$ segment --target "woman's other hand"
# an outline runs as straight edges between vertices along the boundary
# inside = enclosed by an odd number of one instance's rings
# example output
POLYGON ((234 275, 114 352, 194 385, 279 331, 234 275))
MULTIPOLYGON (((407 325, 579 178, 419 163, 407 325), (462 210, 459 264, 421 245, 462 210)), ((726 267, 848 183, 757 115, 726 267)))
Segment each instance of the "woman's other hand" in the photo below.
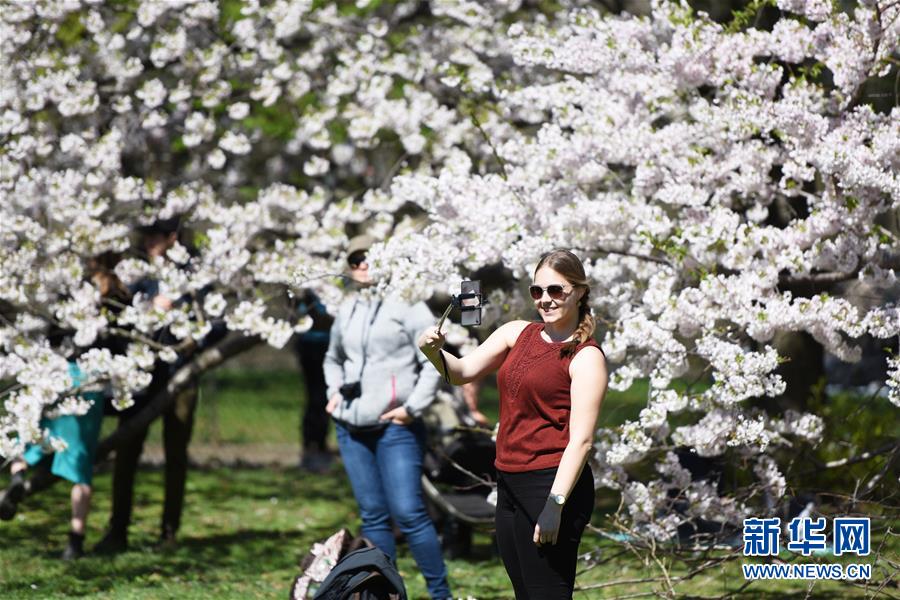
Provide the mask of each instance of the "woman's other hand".
POLYGON ((167 312, 171 310, 173 306, 173 303, 171 299, 161 294, 158 294, 152 298, 152 304, 154 307, 167 312))
POLYGON ((478 425, 484 427, 490 427, 491 423, 489 418, 485 415, 476 409, 469 412, 469 414, 478 425))
POLYGON ((477 425, 484 427, 490 427, 490 421, 484 414, 479 411, 478 407, 479 395, 481 387, 481 380, 465 383, 462 387, 463 398, 470 415, 477 425))
POLYGON ((544 507, 537 520, 533 535, 533 541, 537 546, 546 545, 553 545, 557 542, 560 526, 562 509, 563 507, 548 499, 544 507))
POLYGON ((401 406, 396 408, 389 410, 381 415, 380 420, 385 421, 389 421, 395 424, 402 425, 409 425, 413 420, 404 407, 401 406))
POLYGON ((420 335, 418 342, 418 346, 422 352, 428 355, 436 355, 441 349, 445 342, 444 335, 435 328, 428 328, 420 335))
POLYGON ((329 400, 326 406, 326 412, 330 415, 334 413, 337 408, 339 404, 342 396, 338 393, 334 393, 329 400))

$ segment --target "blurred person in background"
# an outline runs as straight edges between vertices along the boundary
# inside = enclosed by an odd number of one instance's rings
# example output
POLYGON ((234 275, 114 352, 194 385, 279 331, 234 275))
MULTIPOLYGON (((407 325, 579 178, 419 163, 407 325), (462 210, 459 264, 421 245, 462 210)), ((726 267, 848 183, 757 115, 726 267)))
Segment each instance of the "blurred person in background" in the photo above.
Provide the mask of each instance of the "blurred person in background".
POLYGON ((317 295, 310 290, 304 290, 298 298, 297 309, 299 316, 309 316, 313 323, 311 329, 297 336, 294 349, 303 374, 306 396, 306 402, 301 424, 301 449, 300 468, 315 473, 327 472, 334 459, 326 446, 330 419, 326 410, 327 402, 327 389, 323 365, 329 342, 329 332, 334 320, 317 295))
POLYGON ((324 365, 329 397, 327 411, 334 417, 340 453, 362 518, 362 534, 396 562, 397 552, 391 522, 392 518, 404 535, 433 599, 452 598, 438 537, 427 511, 421 486, 422 464, 425 446, 425 428, 420 418, 421 413, 434 399, 439 382, 438 373, 426 367, 424 358, 414 345, 418 334, 433 322, 432 312, 421 302, 411 306, 398 299, 369 297, 360 291, 372 284, 365 255, 374 241, 370 236, 358 236, 350 240, 347 255, 350 276, 354 289, 340 307, 331 330, 331 337, 324 365))
MULTIPOLYGON (((92 384, 77 364, 74 354, 68 361, 69 376, 76 394, 92 404, 84 414, 41 418, 40 428, 49 432, 49 436, 65 443, 66 448, 52 453, 46 445, 31 444, 27 447, 23 456, 11 463, 11 482, 0 497, 0 520, 11 520, 17 512, 19 504, 29 495, 36 493, 61 479, 71 482, 71 517, 67 544, 61 556, 62 560, 73 560, 83 556, 87 519, 91 508, 93 471, 104 411, 104 403, 108 396, 100 385, 92 384), (32 477, 28 478, 29 467, 33 470, 32 477)), ((116 313, 131 300, 129 292, 112 272, 119 256, 108 253, 92 260, 89 266, 92 281, 108 309, 116 313)), ((108 336, 97 341, 93 347, 109 349, 113 354, 125 354, 128 340, 117 336, 108 336)), ((47 335, 51 345, 58 347, 69 331, 56 330, 47 335)))
MULTIPOLYGON (((163 442, 165 458, 165 494, 159 541, 166 546, 174 544, 182 515, 188 466, 188 447, 191 437, 198 394, 198 383, 195 379, 181 392, 163 413, 163 442)), ((128 531, 132 518, 135 479, 149 426, 127 439, 116 449, 113 473, 113 495, 109 529, 94 550, 99 553, 115 553, 125 551, 128 546, 128 531)), ((142 248, 148 260, 167 259, 166 254, 178 240, 179 220, 175 218, 159 221, 140 230, 142 248)), ((172 374, 185 363, 180 357, 173 365, 159 359, 154 366, 152 383, 143 391, 135 396, 135 405, 118 415, 121 423, 137 415, 146 403, 166 387, 172 374)), ((145 278, 130 286, 131 293, 144 295, 157 309, 168 311, 184 300, 170 298, 160 292, 160 282, 152 278, 145 278)), ((169 346, 176 341, 166 328, 156 333, 156 341, 169 346)), ((204 343, 213 341, 209 333, 204 343)))

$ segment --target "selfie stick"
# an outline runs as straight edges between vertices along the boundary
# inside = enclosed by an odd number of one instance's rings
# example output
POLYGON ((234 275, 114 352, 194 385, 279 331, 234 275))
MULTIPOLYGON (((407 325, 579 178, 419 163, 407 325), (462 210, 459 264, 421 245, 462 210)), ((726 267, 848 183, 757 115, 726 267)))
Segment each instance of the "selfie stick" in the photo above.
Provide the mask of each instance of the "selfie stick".
POLYGON ((441 329, 446 319, 454 306, 455 302, 451 301, 451 302, 446 309, 442 315, 438 323, 437 330, 438 335, 441 333, 441 329))

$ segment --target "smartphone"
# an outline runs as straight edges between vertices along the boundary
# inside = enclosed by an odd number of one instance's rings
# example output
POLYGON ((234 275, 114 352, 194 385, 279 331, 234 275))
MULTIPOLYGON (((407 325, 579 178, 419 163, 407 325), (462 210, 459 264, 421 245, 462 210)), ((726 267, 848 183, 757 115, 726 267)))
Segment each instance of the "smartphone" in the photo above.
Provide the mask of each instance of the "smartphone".
POLYGON ((479 280, 471 281, 467 280, 461 282, 461 292, 458 298, 461 312, 461 324, 464 326, 477 326, 481 325, 483 303, 481 293, 481 284, 479 280))

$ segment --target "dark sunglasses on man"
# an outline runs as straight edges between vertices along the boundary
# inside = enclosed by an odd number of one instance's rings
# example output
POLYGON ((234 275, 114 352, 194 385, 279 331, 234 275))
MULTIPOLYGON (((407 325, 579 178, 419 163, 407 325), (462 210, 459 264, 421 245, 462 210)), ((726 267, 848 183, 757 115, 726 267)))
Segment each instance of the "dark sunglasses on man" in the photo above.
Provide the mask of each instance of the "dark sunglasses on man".
POLYGON ((544 291, 546 291, 549 297, 553 300, 563 300, 568 294, 564 286, 557 284, 551 284, 545 288, 535 285, 529 286, 529 293, 534 300, 540 300, 543 296, 544 291))
POLYGON ((355 252, 348 257, 347 261, 351 269, 355 269, 359 268, 362 263, 366 261, 366 252, 355 252))

